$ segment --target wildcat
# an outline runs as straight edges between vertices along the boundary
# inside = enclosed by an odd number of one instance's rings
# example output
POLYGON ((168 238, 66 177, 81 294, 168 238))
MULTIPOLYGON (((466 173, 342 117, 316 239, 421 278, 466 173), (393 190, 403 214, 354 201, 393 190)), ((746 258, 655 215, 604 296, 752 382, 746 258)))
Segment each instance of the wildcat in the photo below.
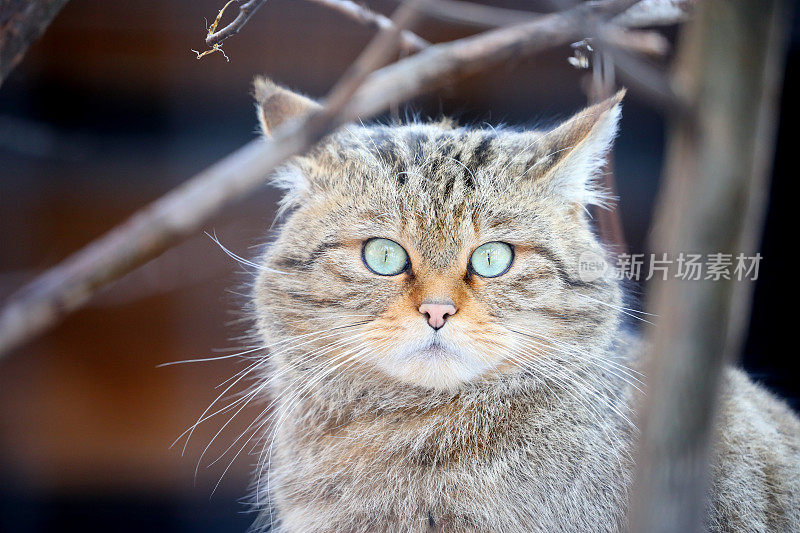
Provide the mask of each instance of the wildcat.
MULTIPOLYGON (((286 192, 281 204, 283 220, 276 238, 261 257, 252 295, 258 336, 271 352, 263 363, 261 387, 273 405, 264 422, 264 445, 254 490, 262 512, 257 524, 281 532, 609 532, 623 530, 632 468, 631 450, 636 433, 630 418, 637 379, 638 341, 622 326, 623 294, 610 272, 588 282, 579 277, 577 260, 583 252, 605 255, 587 220, 585 206, 609 201, 593 181, 616 134, 622 92, 547 131, 463 128, 446 121, 425 124, 349 126, 327 137, 306 155, 296 157, 275 174, 274 182, 286 192)), ((715 531, 800 531, 800 424, 789 408, 734 369, 727 370, 706 526, 715 531)), ((319 107, 316 102, 260 78, 255 85, 260 120, 265 135, 286 120, 319 107)))

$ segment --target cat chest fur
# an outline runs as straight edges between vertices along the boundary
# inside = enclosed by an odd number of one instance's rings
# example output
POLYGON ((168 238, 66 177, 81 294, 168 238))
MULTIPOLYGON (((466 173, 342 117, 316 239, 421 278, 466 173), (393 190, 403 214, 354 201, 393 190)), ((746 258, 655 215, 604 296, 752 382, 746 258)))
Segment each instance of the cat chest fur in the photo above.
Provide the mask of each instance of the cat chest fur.
POLYGON ((500 403, 489 391, 454 398, 439 405, 380 411, 355 409, 333 420, 318 411, 299 409, 277 432, 270 468, 273 501, 281 510, 280 522, 287 531, 455 531, 554 531, 565 526, 575 531, 615 531, 625 502, 629 462, 622 448, 624 429, 598 426, 597 422, 574 412, 577 407, 540 391, 525 391, 500 403))

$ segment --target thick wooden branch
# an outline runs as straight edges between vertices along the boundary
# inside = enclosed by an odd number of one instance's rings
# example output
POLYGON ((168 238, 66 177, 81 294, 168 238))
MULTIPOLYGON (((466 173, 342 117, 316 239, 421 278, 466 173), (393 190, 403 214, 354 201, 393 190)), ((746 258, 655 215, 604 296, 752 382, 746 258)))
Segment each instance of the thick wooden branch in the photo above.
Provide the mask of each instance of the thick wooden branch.
MULTIPOLYGON (((773 154, 779 92, 787 39, 787 6, 780 0, 705 0, 682 36, 675 79, 692 112, 673 117, 664 177, 651 244, 652 251, 676 257, 679 252, 755 255, 760 238, 773 154)), ((637 456, 637 475, 632 494, 630 526, 634 533, 701 532, 706 502, 706 480, 718 393, 725 365, 738 357, 749 314, 752 281, 739 281, 731 279, 689 281, 672 278, 649 286, 648 308, 658 316, 655 327, 648 330, 649 350, 645 373, 648 377, 646 400, 638 417, 643 434, 637 456)))
POLYGON ((411 97, 439 87, 456 79, 510 59, 568 43, 577 39, 581 21, 590 16, 612 16, 635 4, 638 0, 609 0, 583 4, 562 13, 548 15, 524 24, 495 30, 444 44, 433 45, 415 55, 383 68, 370 76, 348 103, 340 101, 342 112, 324 119, 328 108, 315 115, 279 128, 269 144, 257 139, 202 172, 134 215, 129 220, 46 272, 10 298, 0 313, 0 356, 49 328, 65 315, 83 306, 98 289, 148 261, 196 231, 227 204, 243 196, 264 183, 271 170, 290 157, 306 150, 335 127, 357 118, 367 118, 411 97))
POLYGON ((14 67, 21 61, 29 46, 41 36, 54 17, 67 2, 67 0, 0 0, 0 86, 14 67))

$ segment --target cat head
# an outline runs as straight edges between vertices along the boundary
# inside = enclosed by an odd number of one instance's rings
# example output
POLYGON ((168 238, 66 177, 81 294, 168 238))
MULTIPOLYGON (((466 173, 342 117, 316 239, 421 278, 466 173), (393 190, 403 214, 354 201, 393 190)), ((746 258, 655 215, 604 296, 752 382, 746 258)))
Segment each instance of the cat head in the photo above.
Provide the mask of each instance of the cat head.
MULTIPOLYGON (((619 324, 620 291, 610 272, 585 277, 581 271, 581 256, 605 257, 587 219, 586 206, 609 201, 595 181, 616 133, 623 93, 590 107, 549 131, 459 127, 449 122, 397 125, 348 126, 329 136, 308 153, 293 160, 277 173, 273 182, 285 191, 281 207, 286 215, 273 244, 265 251, 254 292, 258 326, 278 365, 294 375, 330 379, 337 375, 376 376, 401 384, 450 391, 465 384, 512 373, 536 373, 542 365, 583 364, 590 354, 608 345, 619 324)), ((260 119, 266 135, 285 120, 318 108, 316 102, 262 80, 256 85, 260 119)))

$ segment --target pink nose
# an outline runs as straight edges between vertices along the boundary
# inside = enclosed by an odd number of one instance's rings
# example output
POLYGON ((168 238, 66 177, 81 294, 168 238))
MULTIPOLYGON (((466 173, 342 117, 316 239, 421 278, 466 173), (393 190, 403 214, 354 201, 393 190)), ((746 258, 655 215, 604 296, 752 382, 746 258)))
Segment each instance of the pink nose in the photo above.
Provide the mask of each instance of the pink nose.
POLYGON ((433 329, 437 330, 444 326, 446 319, 457 312, 455 305, 450 302, 445 303, 422 303, 419 307, 419 312, 426 316, 428 323, 433 329))

